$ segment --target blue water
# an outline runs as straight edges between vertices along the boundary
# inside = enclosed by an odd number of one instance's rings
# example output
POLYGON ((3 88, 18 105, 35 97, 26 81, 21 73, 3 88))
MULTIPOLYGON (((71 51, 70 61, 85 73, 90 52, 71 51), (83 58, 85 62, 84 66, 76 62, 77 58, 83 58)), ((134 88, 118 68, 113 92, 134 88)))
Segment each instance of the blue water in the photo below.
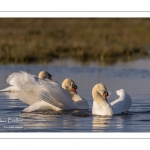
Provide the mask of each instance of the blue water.
POLYGON ((89 63, 88 65, 84 66, 78 63, 68 59, 68 60, 55 61, 47 65, 0 65, 0 89, 7 87, 8 85, 6 82, 7 76, 13 72, 20 71, 25 71, 32 74, 37 75, 39 71, 43 70, 47 70, 53 75, 53 79, 61 84, 64 79, 68 77, 74 80, 78 87, 77 92, 88 101, 91 109, 84 111, 68 111, 56 112, 52 111, 32 113, 21 113, 22 110, 28 106, 28 105, 20 101, 15 93, 0 93, 0 132, 150 132, 150 60, 140 60, 132 62, 124 63, 118 63, 112 66, 101 66, 94 63, 89 63), (126 114, 115 115, 110 117, 95 116, 91 114, 92 105, 93 101, 91 91, 94 85, 101 82, 105 84, 107 88, 111 93, 111 95, 108 100, 110 102, 117 98, 115 91, 122 88, 131 95, 133 102, 131 107, 126 114))

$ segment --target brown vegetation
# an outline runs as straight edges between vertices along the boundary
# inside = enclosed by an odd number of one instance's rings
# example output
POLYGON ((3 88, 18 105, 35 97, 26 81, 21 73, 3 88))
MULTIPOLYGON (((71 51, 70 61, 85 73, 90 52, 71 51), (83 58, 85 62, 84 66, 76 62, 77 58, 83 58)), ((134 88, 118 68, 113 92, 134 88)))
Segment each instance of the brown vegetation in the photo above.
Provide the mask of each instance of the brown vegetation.
POLYGON ((126 61, 135 59, 140 57, 149 56, 148 49, 150 45, 150 36, 149 31, 150 23, 150 19, 146 18, 129 18, 131 19, 123 18, 94 18, 90 19, 78 18, 74 19, 64 18, 38 18, 34 19, 30 18, 0 18, 0 63, 46 63, 51 61, 54 59, 60 59, 70 57, 79 61, 84 62, 92 61, 96 61, 100 63, 109 64, 113 63, 119 60, 126 61))

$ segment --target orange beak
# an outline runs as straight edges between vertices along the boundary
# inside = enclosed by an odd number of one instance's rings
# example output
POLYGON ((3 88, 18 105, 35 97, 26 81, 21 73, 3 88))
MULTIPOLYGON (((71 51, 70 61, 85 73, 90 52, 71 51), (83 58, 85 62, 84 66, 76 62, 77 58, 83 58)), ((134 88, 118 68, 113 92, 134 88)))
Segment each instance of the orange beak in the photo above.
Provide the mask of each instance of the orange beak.
POLYGON ((77 94, 77 92, 75 88, 72 88, 72 91, 77 94))
POLYGON ((106 101, 107 101, 107 94, 105 93, 104 92, 103 96, 106 101))

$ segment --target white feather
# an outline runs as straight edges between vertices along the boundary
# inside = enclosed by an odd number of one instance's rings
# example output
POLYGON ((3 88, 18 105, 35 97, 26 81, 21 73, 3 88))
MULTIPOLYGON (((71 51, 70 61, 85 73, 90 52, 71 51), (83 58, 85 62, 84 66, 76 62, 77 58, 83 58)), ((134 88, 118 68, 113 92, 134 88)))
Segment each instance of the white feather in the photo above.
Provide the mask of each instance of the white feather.
POLYGON ((77 107, 77 106, 71 99, 68 94, 58 83, 54 82, 53 81, 49 82, 42 80, 39 79, 38 82, 34 83, 27 84, 24 88, 24 89, 20 91, 18 95, 19 99, 31 105, 32 104, 34 104, 36 102, 44 101, 50 104, 63 110, 72 109, 76 109, 77 107))
POLYGON ((25 85, 29 83, 35 83, 38 78, 34 75, 29 74, 26 72, 21 71, 19 72, 15 72, 9 75, 6 81, 10 86, 4 89, 0 90, 2 92, 17 92, 25 85))
POLYGON ((116 92, 119 97, 119 98, 111 102, 110 105, 112 106, 114 114, 119 114, 123 112, 127 112, 131 106, 132 102, 132 100, 129 94, 124 91, 124 89, 119 89, 121 90, 117 90, 116 92))

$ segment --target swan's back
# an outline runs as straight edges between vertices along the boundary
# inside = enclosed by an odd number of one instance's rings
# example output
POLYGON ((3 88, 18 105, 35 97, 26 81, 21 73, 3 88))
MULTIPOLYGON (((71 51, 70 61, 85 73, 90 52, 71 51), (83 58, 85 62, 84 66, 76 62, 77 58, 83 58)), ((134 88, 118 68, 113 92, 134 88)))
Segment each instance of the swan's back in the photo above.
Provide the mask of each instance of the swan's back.
POLYGON ((119 98, 110 103, 113 109, 114 114, 119 114, 123 112, 127 112, 131 106, 132 102, 132 100, 129 94, 127 93, 122 89, 118 90, 116 92, 118 96, 121 96, 119 98))

